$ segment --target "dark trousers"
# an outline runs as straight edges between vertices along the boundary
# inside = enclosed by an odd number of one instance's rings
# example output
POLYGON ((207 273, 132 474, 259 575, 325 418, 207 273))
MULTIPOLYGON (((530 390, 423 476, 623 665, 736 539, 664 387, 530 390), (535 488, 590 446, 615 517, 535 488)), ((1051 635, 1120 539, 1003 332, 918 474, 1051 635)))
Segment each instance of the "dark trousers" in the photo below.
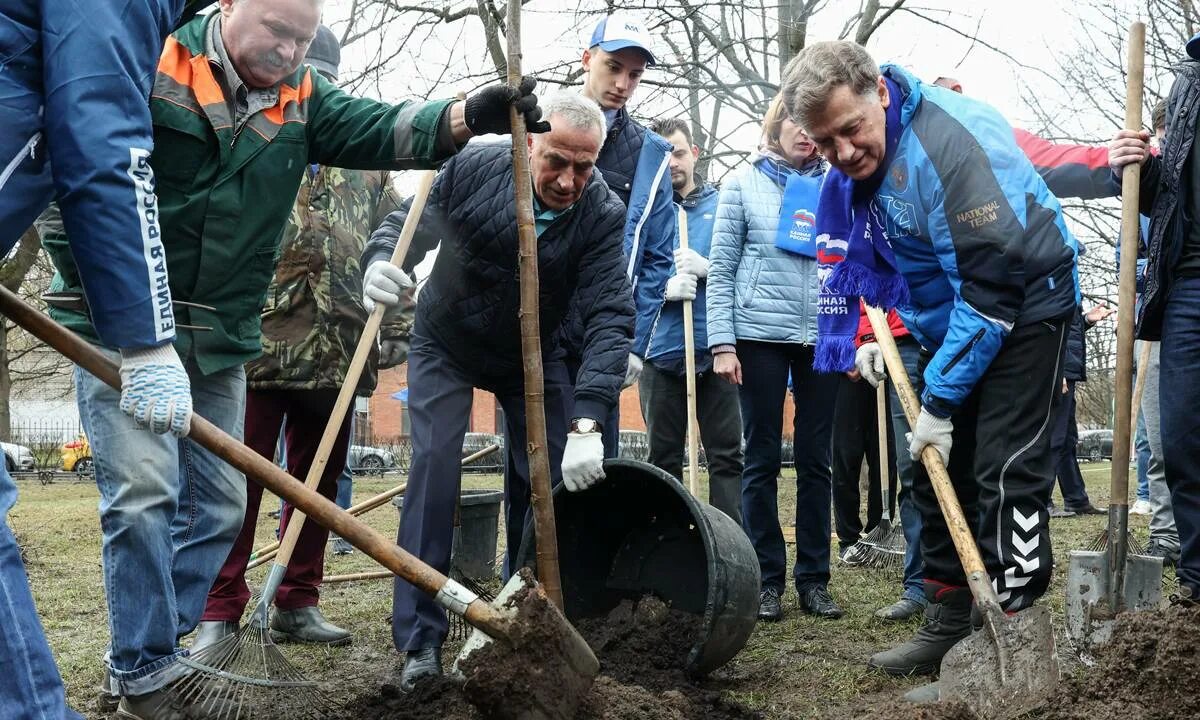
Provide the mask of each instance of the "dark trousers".
POLYGON ((792 572, 798 590, 829 583, 831 486, 830 443, 833 409, 837 384, 835 376, 816 373, 812 368, 815 349, 809 345, 738 340, 737 351, 744 379, 739 392, 745 441, 745 465, 742 484, 743 527, 758 553, 763 586, 781 590, 785 587, 786 547, 778 517, 777 484, 781 468, 781 449, 784 400, 790 374, 796 410, 793 428, 794 460, 797 486, 796 521, 797 560, 792 572))
MULTIPOLYGON (((741 523, 741 482, 743 467, 743 453, 741 445, 741 421, 737 388, 712 372, 698 374, 696 380, 696 410, 700 439, 703 445, 709 473, 709 503, 737 522, 741 523)), ((681 480, 687 427, 686 377, 659 369, 648 360, 640 377, 638 390, 642 413, 647 427, 650 463, 681 480)))
MULTIPOLYGON (((1047 506, 1055 477, 1050 447, 1050 433, 1061 407, 1061 366, 1068 322, 1066 318, 1018 327, 1005 339, 997 355, 954 416, 953 442, 948 471, 965 516, 1005 610, 1015 611, 1028 607, 1045 592, 1051 578, 1052 560, 1047 506)), ((914 496, 922 518, 921 540, 926 582, 965 587, 965 575, 923 463, 914 463, 914 496)), ((920 365, 922 375, 930 356, 923 352, 920 365)))
POLYGON ((1067 380, 1067 391, 1062 397, 1062 407, 1055 422, 1051 444, 1051 450, 1055 465, 1059 485, 1061 489, 1065 508, 1069 510, 1085 507, 1090 503, 1076 457, 1078 438, 1076 419, 1076 381, 1067 380))
MULTIPOLYGON (((844 375, 839 375, 833 420, 832 453, 833 514, 840 547, 844 548, 859 542, 864 531, 869 532, 877 526, 882 516, 882 482, 878 435, 879 429, 876 405, 876 390, 863 380, 853 381, 844 375), (868 466, 867 519, 865 529, 860 514, 861 503, 859 481, 864 455, 868 466)), ((885 417, 887 435, 888 493, 889 516, 894 497, 895 459, 891 439, 891 422, 885 417)))
MULTIPOLYGON (((326 425, 333 411, 338 390, 248 390, 246 395, 245 438, 246 445, 266 458, 273 458, 282 423, 286 445, 287 469, 292 476, 303 481, 307 475, 326 425)), ((263 492, 262 486, 247 480, 247 504, 241 531, 210 590, 202 621, 239 621, 251 595, 244 576, 249 557, 253 550, 257 519, 263 492)), ((324 566, 324 552, 329 531, 309 519, 304 525, 276 596, 276 607, 287 610, 317 605, 324 566)), ((337 493, 337 481, 346 462, 350 432, 350 413, 346 414, 318 486, 318 493, 333 501, 337 493)), ((289 503, 284 503, 280 523, 281 538, 294 509, 289 503)))
MULTIPOLYGON (((520 547, 529 509, 529 494, 523 374, 518 363, 497 374, 478 368, 464 368, 455 361, 453 351, 424 336, 418 327, 412 336, 412 347, 408 356, 409 412, 413 457, 397 539, 398 545, 446 575, 450 568, 454 516, 459 494, 463 438, 467 431, 475 386, 493 392, 504 410, 508 443, 517 471, 505 478, 505 519, 509 569, 520 547)), ((392 632, 396 649, 410 651, 443 645, 448 626, 445 611, 430 597, 399 578, 394 585, 392 632)), ((566 399, 570 388, 564 363, 557 357, 543 358, 545 414, 552 484, 561 483, 561 466, 566 437, 566 399)))
POLYGON ((1196 383, 1196 362, 1200 354, 1200 278, 1178 278, 1171 289, 1165 308, 1160 349, 1159 384, 1160 422, 1166 483, 1169 489, 1179 536, 1181 558, 1176 571, 1180 584, 1192 590, 1194 597, 1200 597, 1200 412, 1200 383, 1196 383))

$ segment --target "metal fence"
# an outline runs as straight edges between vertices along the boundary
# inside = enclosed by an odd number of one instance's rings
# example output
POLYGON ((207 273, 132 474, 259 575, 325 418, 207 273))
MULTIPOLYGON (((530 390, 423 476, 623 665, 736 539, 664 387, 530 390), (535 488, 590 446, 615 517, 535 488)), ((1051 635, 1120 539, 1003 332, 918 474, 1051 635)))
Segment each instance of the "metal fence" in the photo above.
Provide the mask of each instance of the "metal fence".
MULTIPOLYGON (((68 473, 64 468, 63 452, 65 444, 82 438, 82 429, 78 419, 39 419, 35 420, 16 420, 11 423, 8 445, 4 447, 6 467, 15 477, 22 478, 36 477, 44 483, 49 482, 59 475, 74 477, 75 473, 68 473), (32 467, 28 462, 25 449, 32 455, 32 467)), ((91 473, 85 473, 89 478, 91 473)))

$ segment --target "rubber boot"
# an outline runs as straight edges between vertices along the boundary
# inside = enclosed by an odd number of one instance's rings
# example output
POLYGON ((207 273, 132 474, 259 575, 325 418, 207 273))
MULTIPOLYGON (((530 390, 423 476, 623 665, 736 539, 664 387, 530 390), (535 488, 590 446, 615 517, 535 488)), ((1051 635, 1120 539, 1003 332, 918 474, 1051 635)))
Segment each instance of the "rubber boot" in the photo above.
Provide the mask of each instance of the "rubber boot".
POLYGON ((929 603, 925 610, 925 622, 912 639, 897 647, 873 655, 868 662, 869 667, 893 676, 931 675, 938 672, 941 660, 953 645, 969 635, 971 628, 972 597, 969 588, 944 585, 926 580, 925 591, 929 603))

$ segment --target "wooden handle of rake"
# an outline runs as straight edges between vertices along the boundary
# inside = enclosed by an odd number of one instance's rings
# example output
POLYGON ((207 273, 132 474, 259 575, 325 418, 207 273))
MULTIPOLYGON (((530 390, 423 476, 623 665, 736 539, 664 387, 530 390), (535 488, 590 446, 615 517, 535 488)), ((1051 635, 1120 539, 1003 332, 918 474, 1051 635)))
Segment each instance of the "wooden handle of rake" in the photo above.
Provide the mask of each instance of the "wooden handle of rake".
MULTIPOLYGON (((515 207, 519 243, 520 327, 524 374, 527 452, 536 543, 536 566, 538 578, 551 602, 561 611, 563 604, 546 429, 539 304, 539 282, 537 240, 534 223, 527 133, 524 118, 515 108, 510 108, 515 207)), ((507 81, 516 88, 521 82, 520 2, 510 2, 507 11, 507 81)))
MULTIPOLYGON (((291 476, 268 459, 249 448, 197 414, 193 414, 188 437, 246 475, 250 479, 293 505, 420 590, 438 599, 439 604, 463 616, 467 622, 494 637, 509 637, 508 623, 491 605, 473 596, 460 585, 399 547, 395 543, 291 476)), ((15 294, 0 286, 0 313, 111 387, 120 389, 119 367, 90 344, 30 306, 15 294)))
MULTIPOLYGON (((964 515, 949 475, 938 451, 933 446, 927 446, 922 450, 921 458, 934 489, 943 516, 967 577, 967 581, 977 602, 981 607, 987 606, 988 612, 1001 612, 998 596, 991 583, 974 537, 964 515)), ((888 374, 892 381, 911 428, 915 426, 921 410, 920 403, 913 389, 892 335, 884 312, 872 306, 866 306, 866 312, 883 355, 888 374)))
POLYGON ((1140 409, 1146 383, 1146 369, 1149 363, 1151 348, 1150 341, 1144 341, 1135 366, 1137 374, 1133 392, 1132 407, 1132 412, 1130 424, 1131 442, 1137 431, 1140 409))
MULTIPOLYGON (((695 497, 699 495, 698 472, 699 444, 698 440, 695 349, 693 305, 691 300, 684 300, 683 305, 683 322, 685 346, 686 396, 688 463, 688 485, 690 493, 695 497)), ((678 207, 678 225, 679 248, 686 251, 688 247, 688 237, 687 216, 684 208, 678 207)))
MULTIPOLYGON (((353 401, 358 382, 376 340, 386 309, 382 303, 377 303, 369 316, 357 346, 333 409, 305 479, 305 485, 314 491, 319 484, 347 413, 353 401)), ((436 174, 432 169, 420 172, 418 187, 390 260, 395 267, 401 267, 412 241, 436 174)), ((296 511, 292 513, 273 563, 287 568, 305 522, 305 513, 296 511)), ((268 605, 273 598, 267 598, 268 605)))

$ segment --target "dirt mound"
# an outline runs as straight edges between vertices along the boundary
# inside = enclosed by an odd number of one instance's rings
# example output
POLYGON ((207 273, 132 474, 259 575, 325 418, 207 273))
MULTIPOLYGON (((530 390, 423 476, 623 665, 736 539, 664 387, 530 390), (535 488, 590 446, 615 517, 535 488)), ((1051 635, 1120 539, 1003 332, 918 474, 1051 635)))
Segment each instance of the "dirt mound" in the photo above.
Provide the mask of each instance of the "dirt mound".
MULTIPOLYGON (((637 603, 625 601, 604 618, 586 620, 577 627, 601 661, 601 672, 577 713, 578 720, 747 720, 762 716, 723 697, 721 692, 704 688, 702 680, 691 680, 683 669, 701 618, 671 609, 656 598, 647 598, 637 603)), ((486 716, 466 701, 461 688, 453 680, 447 679, 421 685, 410 695, 403 694, 393 685, 385 684, 378 695, 359 697, 347 705, 341 716, 358 720, 480 720, 486 716)), ((488 675, 500 678, 494 689, 499 694, 512 680, 502 672, 488 675)))

